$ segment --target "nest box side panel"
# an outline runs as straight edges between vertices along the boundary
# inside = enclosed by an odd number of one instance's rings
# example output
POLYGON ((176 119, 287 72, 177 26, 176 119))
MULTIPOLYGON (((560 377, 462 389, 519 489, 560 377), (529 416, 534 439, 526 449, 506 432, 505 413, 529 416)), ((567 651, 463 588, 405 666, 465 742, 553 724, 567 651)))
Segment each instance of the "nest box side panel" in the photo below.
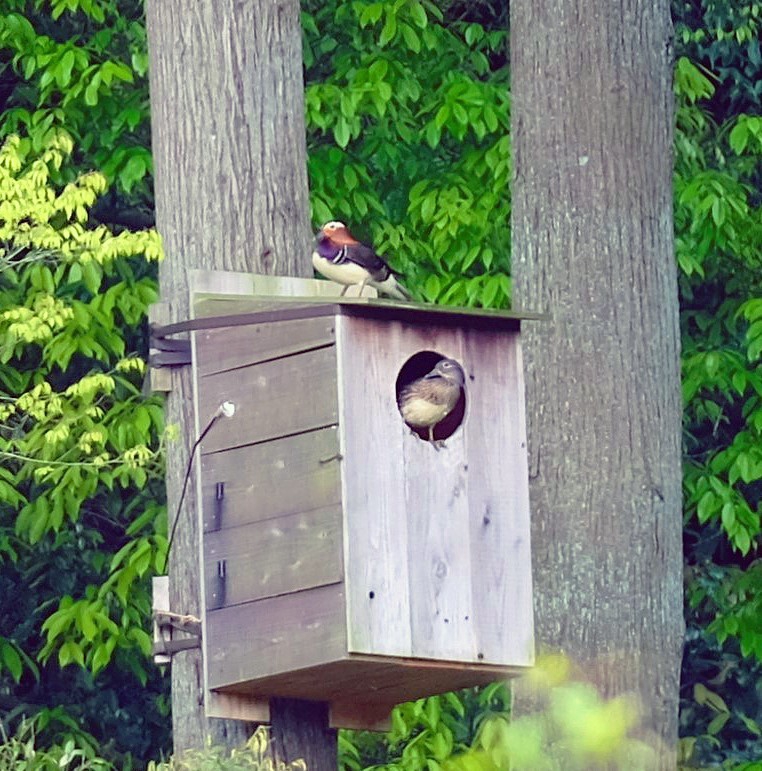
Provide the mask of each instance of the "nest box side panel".
POLYGON ((304 398, 317 392, 335 394, 336 365, 332 316, 305 320, 312 329, 316 340, 292 344, 290 337, 297 322, 291 321, 209 330, 196 335, 199 423, 204 426, 225 399, 237 406, 235 416, 224 423, 224 430, 211 431, 202 444, 202 451, 206 453, 242 446, 333 426, 338 422, 336 398, 304 398), (257 331, 264 325, 270 333, 259 348, 257 331), (232 359, 228 351, 238 348, 238 354, 232 359))
POLYGON ((339 450, 337 425, 326 428, 271 440, 266 442, 201 454, 201 471, 203 510, 203 530, 207 532, 296 513, 340 504, 341 497, 339 465, 325 460, 336 456, 339 450))
POLYGON ((344 539, 349 652, 503 666, 521 666, 531 663, 532 616, 527 467, 518 335, 510 330, 493 331, 468 325, 467 319, 454 324, 408 324, 396 321, 342 316, 336 320, 339 367, 340 437, 343 459, 344 539), (440 451, 411 432, 397 410, 395 381, 404 363, 424 350, 460 361, 466 373, 466 404, 464 420, 440 451))
POLYGON ((230 691, 245 692, 247 682, 339 660, 343 657, 346 647, 345 610, 342 583, 325 586, 206 612, 205 643, 208 684, 211 689, 228 687, 230 691))
POLYGON ((331 506, 210 532, 205 534, 204 555, 204 578, 206 590, 206 608, 210 610, 338 582, 343 579, 341 552, 341 519, 340 506, 331 506))
POLYGON ((235 415, 216 423, 201 444, 201 497, 205 666, 208 688, 215 689, 335 660, 345 652, 340 487, 338 464, 336 354, 331 316, 207 330, 195 334, 197 400, 201 422, 225 400, 236 405, 235 415))

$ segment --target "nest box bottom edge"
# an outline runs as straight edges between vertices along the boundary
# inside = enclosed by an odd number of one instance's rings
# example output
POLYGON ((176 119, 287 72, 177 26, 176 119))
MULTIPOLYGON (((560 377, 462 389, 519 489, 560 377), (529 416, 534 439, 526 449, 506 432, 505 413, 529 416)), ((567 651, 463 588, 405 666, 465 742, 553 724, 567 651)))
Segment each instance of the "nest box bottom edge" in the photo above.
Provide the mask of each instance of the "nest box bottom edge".
POLYGON ((378 656, 350 654, 343 659, 214 688, 209 695, 207 716, 269 722, 269 699, 275 697, 327 702, 330 706, 330 723, 331 727, 381 731, 390 730, 390 712, 397 704, 450 691, 484 685, 517 676, 528 671, 529 666, 503 666, 483 664, 471 664, 425 659, 403 659, 378 656))

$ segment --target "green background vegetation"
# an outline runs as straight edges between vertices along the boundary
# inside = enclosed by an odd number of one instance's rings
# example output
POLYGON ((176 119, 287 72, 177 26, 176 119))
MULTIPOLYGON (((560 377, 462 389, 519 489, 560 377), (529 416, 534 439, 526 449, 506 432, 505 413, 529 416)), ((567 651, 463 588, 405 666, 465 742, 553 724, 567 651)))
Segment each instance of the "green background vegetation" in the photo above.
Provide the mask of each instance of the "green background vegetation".
MULTIPOLYGON (((11 736, 0 764, 36 741, 40 768, 96 764, 99 756, 121 768, 140 768, 169 750, 168 681, 149 661, 149 577, 164 565, 167 535, 161 460, 166 433, 160 399, 141 395, 147 345, 145 312, 157 295, 156 267, 161 247, 152 225, 152 189, 145 30, 141 0, 6 0, 0 23, 0 136, 0 453, 0 723, 11 736)), ((759 40, 762 4, 749 0, 674 0, 677 121, 675 140, 674 205, 683 343, 686 641, 681 694, 681 753, 697 765, 739 764, 762 756, 762 562, 759 558, 762 485, 762 57, 759 40)), ((303 12, 309 169, 314 224, 341 218, 388 256, 419 300, 504 308, 510 298, 510 103, 506 9, 499 0, 304 1, 303 12)), ((591 747, 617 747, 631 725, 626 711, 560 679, 545 715, 526 727, 518 744, 503 718, 509 701, 503 686, 422 700, 396 708, 389 737, 347 732, 339 740, 345 768, 499 768, 505 746, 532 767, 554 736, 585 738, 582 729, 564 722, 564 711, 590 710, 592 724, 620 726, 617 742, 605 737, 591 747)))

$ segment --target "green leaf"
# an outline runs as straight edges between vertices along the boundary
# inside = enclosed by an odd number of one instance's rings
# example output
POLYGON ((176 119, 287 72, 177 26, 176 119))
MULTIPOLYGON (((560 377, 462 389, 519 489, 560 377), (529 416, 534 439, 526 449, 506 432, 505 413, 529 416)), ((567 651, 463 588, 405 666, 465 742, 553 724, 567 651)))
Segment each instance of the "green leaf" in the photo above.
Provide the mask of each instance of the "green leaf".
POLYGON ((84 96, 85 102, 88 106, 94 106, 98 103, 99 97, 99 91, 101 83, 101 77, 99 73, 96 73, 86 88, 84 96))
POLYGON ((63 55, 59 61, 56 70, 56 81, 59 88, 64 88, 70 84, 72 71, 75 61, 75 56, 74 51, 68 50, 63 55))
POLYGON ((6 640, 0 638, 0 657, 13 678, 17 683, 20 681, 23 669, 21 658, 13 646, 6 640))
POLYGON ((64 642, 59 651, 58 660, 60 667, 64 667, 71 663, 76 663, 84 667, 84 654, 82 649, 78 644, 71 640, 64 642))
POLYGON ((339 117, 333 130, 334 138, 337 144, 342 148, 346 148, 349 143, 350 137, 350 129, 348 124, 343 117, 339 117))
POLYGON ((411 26, 405 23, 401 23, 399 26, 404 40, 408 48, 415 53, 419 53, 421 49, 421 42, 419 37, 411 26))
POLYGON ((432 191, 422 200, 420 214, 421 212, 421 218, 424 224, 428 224, 431 220, 433 214, 436 208, 437 196, 436 191, 432 191))
POLYGON ((717 694, 707 688, 701 683, 695 683, 693 691, 694 700, 699 704, 708 706, 717 712, 729 713, 729 711, 725 701, 717 694))
POLYGON ((432 149, 436 148, 439 145, 441 134, 440 128, 439 130, 434 123, 429 123, 426 129, 426 140, 429 145, 432 149))
POLYGON ((727 722, 731 715, 729 712, 720 712, 711 720, 706 729, 708 734, 714 735, 720 732, 727 722))
POLYGON ((91 641, 96 637, 98 630, 93 620, 91 608, 84 603, 79 605, 77 616, 78 620, 78 625, 82 633, 86 640, 91 641))
POLYGON ((741 155, 746 148, 749 136, 748 127, 744 122, 739 121, 730 133, 729 138, 730 146, 737 155, 741 155))
POLYGON ((720 500, 712 491, 708 491, 700 498, 697 508, 697 514, 699 522, 703 524, 717 511, 719 507, 720 500))
POLYGON ((147 173, 147 167, 145 159, 138 155, 132 155, 123 167, 119 173, 119 180, 124 189, 128 192, 131 190, 135 183, 141 181, 147 173))
POLYGON ((422 4, 417 0, 413 0, 409 7, 409 11, 415 24, 422 29, 426 27, 428 23, 428 20, 426 12, 422 4))
POLYGON ((359 20, 360 26, 364 28, 370 24, 376 24, 380 19, 384 10, 384 3, 380 2, 370 4, 363 9, 360 15, 359 20))
POLYGON ((428 277, 424 286, 424 294, 430 302, 434 302, 437 298, 440 292, 441 286, 439 277, 433 274, 428 277))
POLYGON ((111 653, 108 646, 104 643, 100 643, 94 648, 92 658, 90 663, 90 667, 93 673, 96 674, 108 665, 111 659, 111 653))
POLYGON ((386 21, 379 37, 378 43, 382 48, 387 44, 396 36, 397 30, 397 21, 395 13, 391 10, 387 10, 386 21))
POLYGON ((722 507, 721 516, 722 525, 727 532, 732 532, 736 521, 735 506, 729 502, 722 507))

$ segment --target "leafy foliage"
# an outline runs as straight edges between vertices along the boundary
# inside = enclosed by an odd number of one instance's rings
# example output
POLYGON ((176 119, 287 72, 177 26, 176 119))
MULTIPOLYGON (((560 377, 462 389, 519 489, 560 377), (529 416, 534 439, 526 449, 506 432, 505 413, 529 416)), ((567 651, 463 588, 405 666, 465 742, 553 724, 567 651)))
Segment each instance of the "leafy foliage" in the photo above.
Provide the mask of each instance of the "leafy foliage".
POLYGON ((142 0, 52 0, 49 10, 44 0, 6 0, 4 16, 0 17, 0 69, 6 106, 0 118, 0 136, 18 133, 30 137, 34 150, 39 151, 63 128, 76 140, 77 158, 58 171, 58 180, 70 181, 77 170, 98 168, 110 183, 117 183, 97 207, 103 220, 145 226, 151 219, 152 193, 149 185, 152 166, 149 144, 149 113, 146 42, 142 0))
POLYGON ((762 213, 758 183, 762 169, 762 117, 740 114, 719 126, 698 100, 709 101, 715 93, 713 82, 683 58, 675 71, 678 100, 675 177, 676 253, 681 270, 680 281, 683 355, 685 536, 688 632, 683 671, 681 731, 688 736, 682 744, 704 760, 755 758, 762 747, 759 730, 762 708, 758 693, 759 663, 762 659, 760 520, 762 512, 762 309, 762 213))
POLYGON ((496 683, 481 689, 472 689, 429 697, 398 706, 392 711, 392 730, 384 736, 365 732, 343 731, 339 737, 340 767, 349 771, 359 771, 366 768, 388 771, 403 769, 435 768, 446 759, 471 747, 484 723, 498 716, 504 718, 509 714, 510 697, 505 683, 496 683))
POLYGON ((276 762, 268 755, 270 744, 268 729, 260 725, 242 748, 229 750, 221 747, 209 746, 202 750, 190 750, 180 758, 173 757, 167 762, 158 763, 150 762, 147 771, 306 771, 306 765, 302 759, 287 764, 281 761, 276 762))
MULTIPOLYGON (((16 699, 24 708, 8 715, 44 714, 44 705, 27 703, 26 695, 41 696, 41 689, 32 680, 47 680, 51 667, 40 668, 55 654, 59 668, 75 663, 95 674, 111 665, 130 671, 144 684, 158 677, 146 664, 151 641, 143 626, 150 611, 148 572, 164 562, 166 547, 161 458, 162 408, 158 400, 141 397, 140 384, 146 364, 135 351, 145 347, 142 326, 147 306, 157 295, 151 264, 162 256, 158 235, 151 231, 113 234, 104 226, 88 227, 88 210, 107 183, 101 174, 90 173, 58 188, 51 179, 73 150, 71 138, 59 132, 37 156, 30 141, 11 136, 0 149, 0 431, 0 558, 6 591, 0 593, 2 634, 0 669, 15 682, 16 699), (32 587, 31 593, 17 597, 20 586, 32 587)), ((44 728, 56 723, 76 722, 63 713, 49 715, 44 728)))
POLYGON ((331 219, 374 223, 364 235, 408 277, 407 284, 425 301, 504 308, 510 297, 508 218, 509 147, 507 134, 509 118, 506 59, 507 29, 491 30, 476 22, 446 19, 439 5, 429 0, 390 3, 374 2, 304 2, 307 127, 313 216, 316 224, 331 219))
POLYGON ((113 768, 111 764, 101 758, 96 757, 91 747, 78 745, 74 739, 69 738, 62 744, 54 745, 43 750, 38 747, 34 723, 22 721, 13 735, 8 737, 0 724, 0 769, 24 769, 24 771, 106 771, 113 768))
POLYGON ((711 75, 716 87, 708 102, 716 120, 720 122, 739 114, 758 111, 762 95, 762 53, 760 49, 760 25, 762 21, 762 5, 756 0, 673 0, 672 6, 677 44, 683 54, 704 67, 711 75))
MULTIPOLYGON (((532 699, 537 709, 531 714, 509 722, 507 712, 507 693, 504 684, 495 684, 479 692, 475 690, 426 699, 397 708, 393 715, 394 728, 388 737, 388 759, 369 768, 379 771, 426 769, 433 771, 500 771, 507 768, 536 769, 647 768, 654 764, 653 750, 631 736, 639 721, 637 706, 624 697, 604 701, 590 684, 572 680, 570 662, 562 656, 554 655, 541 658, 531 676, 532 699), (405 743, 395 749, 401 739, 405 743)), ((368 760, 349 754, 345 745, 340 764, 343 769, 358 769, 368 760)), ((357 741, 348 748, 357 748, 357 741)))

